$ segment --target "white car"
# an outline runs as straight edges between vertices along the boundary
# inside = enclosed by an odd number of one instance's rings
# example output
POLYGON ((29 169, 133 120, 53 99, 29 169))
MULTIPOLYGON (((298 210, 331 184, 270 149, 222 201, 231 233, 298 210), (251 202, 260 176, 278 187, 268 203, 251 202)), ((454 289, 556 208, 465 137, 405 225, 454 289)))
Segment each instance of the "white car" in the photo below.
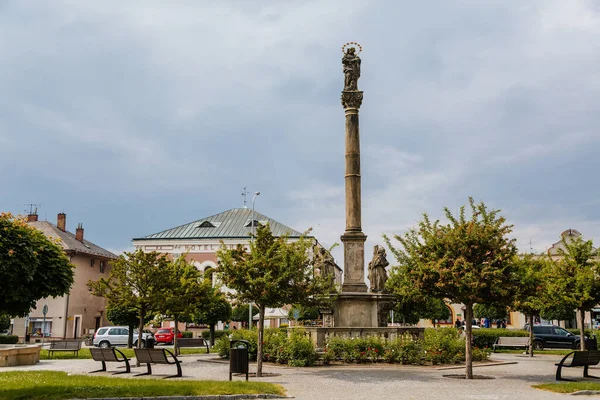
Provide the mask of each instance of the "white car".
MULTIPOLYGON (((129 332, 129 328, 126 326, 112 326, 108 327, 101 327, 95 332, 93 340, 93 345, 97 347, 105 348, 119 346, 127 346, 129 332)), ((154 343, 154 336, 150 333, 143 332, 142 337, 142 347, 145 347, 151 341, 152 346, 154 343)), ((136 329, 133 334, 133 346, 137 348, 138 332, 136 329)))

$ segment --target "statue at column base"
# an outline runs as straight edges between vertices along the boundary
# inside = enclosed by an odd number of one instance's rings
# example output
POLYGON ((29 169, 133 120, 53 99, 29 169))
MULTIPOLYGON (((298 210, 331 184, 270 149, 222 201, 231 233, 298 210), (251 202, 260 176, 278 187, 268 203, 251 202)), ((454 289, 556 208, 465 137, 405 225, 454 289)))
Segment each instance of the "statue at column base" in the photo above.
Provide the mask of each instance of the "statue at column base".
POLYGON ((358 109, 361 105, 363 100, 363 91, 342 91, 341 98, 341 103, 345 109, 350 108, 354 108, 358 109))

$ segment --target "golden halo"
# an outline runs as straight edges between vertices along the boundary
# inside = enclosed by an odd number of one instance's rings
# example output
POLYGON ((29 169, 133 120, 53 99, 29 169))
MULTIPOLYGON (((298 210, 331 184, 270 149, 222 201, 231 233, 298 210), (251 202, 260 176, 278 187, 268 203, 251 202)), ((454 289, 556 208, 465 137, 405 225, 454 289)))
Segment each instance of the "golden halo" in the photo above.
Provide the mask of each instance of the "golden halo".
POLYGON ((348 42, 342 46, 342 51, 345 55, 346 51, 346 49, 350 47, 358 48, 358 52, 355 54, 357 55, 361 53, 362 51, 362 47, 359 43, 355 42, 348 42))

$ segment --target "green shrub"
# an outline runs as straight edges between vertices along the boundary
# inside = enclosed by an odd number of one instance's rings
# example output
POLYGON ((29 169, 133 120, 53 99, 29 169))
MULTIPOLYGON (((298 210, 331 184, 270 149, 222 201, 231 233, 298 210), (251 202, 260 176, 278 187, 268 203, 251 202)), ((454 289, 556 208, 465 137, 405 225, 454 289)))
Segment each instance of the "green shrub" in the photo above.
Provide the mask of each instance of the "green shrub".
POLYGON ((425 359, 433 364, 451 364, 464 361, 464 356, 465 344, 464 339, 460 334, 457 329, 451 328, 439 328, 437 329, 426 329, 423 344, 424 349, 426 354, 425 359))
POLYGON ((483 349, 492 347, 498 337, 524 337, 529 336, 529 332, 522 330, 496 329, 498 328, 484 328, 480 329, 473 329, 473 346, 483 349))
POLYGON ((18 336, 14 335, 0 335, 0 344, 14 344, 18 343, 18 336))
MULTIPOLYGON (((568 331, 577 336, 581 335, 580 334, 580 330, 578 329, 567 329, 568 331)), ((590 335, 594 334, 594 331, 590 329, 584 329, 584 335, 589 337, 590 335)))
POLYGON ((287 341, 287 350, 289 357, 287 361, 290 366, 294 366, 301 367, 314 365, 314 364, 318 357, 314 346, 310 339, 305 335, 305 331, 299 328, 297 329, 293 329, 290 334, 287 341))
MULTIPOLYGON (((233 340, 245 340, 249 342, 249 357, 250 361, 255 361, 257 356, 257 351, 258 333, 256 329, 251 330, 241 329, 239 330, 234 330, 224 331, 230 334, 233 340)), ((230 343, 229 336, 221 335, 217 340, 216 338, 214 348, 220 357, 228 359, 229 355, 230 343)))
MULTIPOLYGON (((482 349, 477 347, 473 347, 472 350, 472 360, 475 361, 484 361, 488 359, 491 352, 490 348, 484 348, 482 349)), ((466 360, 463 354, 462 361, 466 360)))
POLYGON ((193 338, 193 332, 189 331, 183 331, 182 333, 182 337, 185 338, 193 338))

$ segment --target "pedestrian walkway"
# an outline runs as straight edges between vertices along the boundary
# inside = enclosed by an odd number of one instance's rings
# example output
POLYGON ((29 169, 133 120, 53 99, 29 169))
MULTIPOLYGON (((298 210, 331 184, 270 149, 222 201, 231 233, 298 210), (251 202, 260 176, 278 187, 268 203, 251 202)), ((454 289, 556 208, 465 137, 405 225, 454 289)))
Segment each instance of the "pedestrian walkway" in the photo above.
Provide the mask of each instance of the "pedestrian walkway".
MULTIPOLYGON (((435 366, 365 365, 331 366, 304 368, 296 368, 267 364, 263 371, 279 375, 252 379, 281 384, 287 390, 287 394, 301 400, 396 399, 416 399, 420 400, 451 399, 525 399, 529 400, 562 398, 566 396, 531 388, 532 384, 554 382, 555 364, 562 356, 537 356, 532 359, 513 354, 495 354, 491 359, 500 361, 517 362, 516 364, 476 367, 475 374, 489 376, 495 379, 469 381, 442 377, 447 374, 460 374, 463 370, 446 370, 435 366)), ((184 379, 200 379, 227 380, 229 365, 212 355, 189 355, 181 356, 184 379)), ((57 370, 80 374, 97 369, 98 363, 91 360, 42 360, 38 365, 4 368, 0 371, 13 370, 57 370)), ((130 374, 119 375, 119 378, 132 379, 155 379, 173 372, 166 366, 157 366, 152 368, 156 375, 149 377, 134 377, 130 374)), ((581 377, 581 371, 575 369, 566 376, 581 377)), ((133 369, 133 373, 140 372, 143 367, 133 369)), ((251 371, 255 371, 255 366, 251 364, 251 371)), ((233 377, 242 381, 243 377, 233 377)))

